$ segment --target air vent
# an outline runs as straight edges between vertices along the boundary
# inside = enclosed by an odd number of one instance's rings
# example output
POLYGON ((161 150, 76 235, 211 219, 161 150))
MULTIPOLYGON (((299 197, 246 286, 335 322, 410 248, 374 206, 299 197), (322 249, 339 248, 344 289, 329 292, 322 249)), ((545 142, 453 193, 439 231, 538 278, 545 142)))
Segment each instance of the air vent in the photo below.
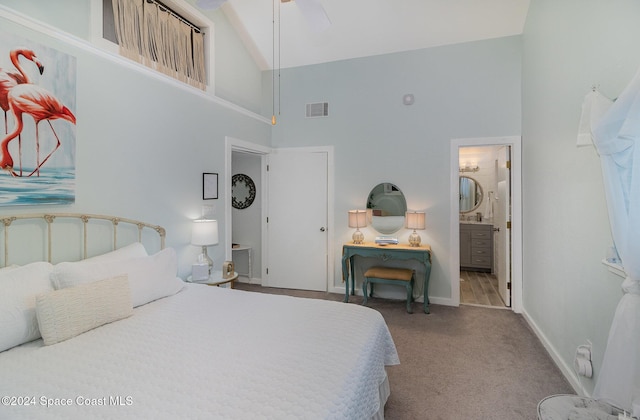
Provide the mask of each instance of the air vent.
POLYGON ((328 115, 328 102, 322 102, 316 103, 306 104, 306 118, 327 117, 328 115))

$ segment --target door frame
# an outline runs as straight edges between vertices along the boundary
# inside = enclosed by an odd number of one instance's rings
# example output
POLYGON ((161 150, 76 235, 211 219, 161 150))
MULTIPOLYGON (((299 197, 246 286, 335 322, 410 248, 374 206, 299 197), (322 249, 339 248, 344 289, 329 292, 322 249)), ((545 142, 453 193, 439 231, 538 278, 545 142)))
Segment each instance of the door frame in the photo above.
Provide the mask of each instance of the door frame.
POLYGON ((521 155, 522 141, 521 136, 505 136, 503 137, 462 138, 451 139, 450 150, 450 242, 451 246, 450 256, 451 301, 454 306, 460 306, 460 270, 459 215, 459 179, 459 147, 476 147, 496 145, 511 145, 511 200, 512 204, 511 237, 512 272, 511 277, 511 309, 516 313, 523 313, 522 242, 522 163, 521 155))
MULTIPOLYGON (((224 205, 225 221, 224 225, 225 251, 225 260, 232 261, 232 205, 231 190, 232 168, 232 153, 235 152, 255 154, 261 156, 261 183, 264 187, 266 178, 266 157, 272 150, 272 148, 231 137, 226 135, 225 142, 224 189, 223 187, 225 201, 224 205)), ((266 224, 264 223, 266 219, 266 190, 264 194, 260 194, 261 200, 260 204, 261 208, 261 254, 260 279, 261 283, 265 272, 266 256, 266 224)))

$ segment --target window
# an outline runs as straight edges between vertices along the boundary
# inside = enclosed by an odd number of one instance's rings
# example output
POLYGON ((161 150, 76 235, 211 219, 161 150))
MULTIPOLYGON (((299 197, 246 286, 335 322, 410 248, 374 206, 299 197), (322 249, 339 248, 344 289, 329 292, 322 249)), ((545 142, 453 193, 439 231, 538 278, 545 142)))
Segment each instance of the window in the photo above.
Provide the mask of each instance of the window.
MULTIPOLYGON (((212 56, 208 48, 211 43, 206 33, 212 29, 212 25, 200 24, 191 18, 195 10, 179 0, 167 0, 163 3, 157 0, 99 0, 100 20, 94 13, 93 22, 98 24, 100 32, 98 44, 117 44, 116 48, 119 54, 203 90, 207 89, 207 58, 212 56), (181 14, 175 9, 182 4, 181 14)), ((94 29, 94 43, 96 36, 97 29, 94 29)), ((94 0, 94 7, 98 7, 94 0)))

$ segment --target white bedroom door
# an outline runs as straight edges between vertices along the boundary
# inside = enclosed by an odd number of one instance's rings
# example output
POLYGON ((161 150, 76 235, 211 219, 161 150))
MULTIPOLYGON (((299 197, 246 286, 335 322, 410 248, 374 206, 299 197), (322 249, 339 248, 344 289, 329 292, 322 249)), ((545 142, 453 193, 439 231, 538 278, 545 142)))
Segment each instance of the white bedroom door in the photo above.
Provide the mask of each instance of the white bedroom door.
POLYGON ((511 231, 510 227, 511 221, 511 203, 510 170, 507 162, 510 162, 510 146, 505 146, 498 151, 498 190, 494 222, 495 222, 494 229, 498 229, 494 232, 495 249, 497 258, 498 290, 500 295, 506 306, 511 306, 511 231))
POLYGON ((267 286, 272 287, 322 291, 327 291, 328 261, 328 237, 327 232, 328 210, 328 156, 326 152, 309 151, 302 149, 277 150, 267 157, 268 198, 267 245, 267 286))

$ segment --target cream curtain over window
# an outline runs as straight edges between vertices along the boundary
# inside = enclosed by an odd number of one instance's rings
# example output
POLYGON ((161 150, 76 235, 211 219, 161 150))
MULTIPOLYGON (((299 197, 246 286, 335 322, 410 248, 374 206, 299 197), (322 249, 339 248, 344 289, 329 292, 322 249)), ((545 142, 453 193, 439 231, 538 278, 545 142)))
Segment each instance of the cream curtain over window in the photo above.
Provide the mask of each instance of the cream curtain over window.
POLYGON ((145 0, 112 0, 116 33, 120 49, 120 54, 135 61, 196 87, 205 90, 206 86, 204 40, 204 34, 198 31, 171 14, 156 3, 150 3, 145 0))

